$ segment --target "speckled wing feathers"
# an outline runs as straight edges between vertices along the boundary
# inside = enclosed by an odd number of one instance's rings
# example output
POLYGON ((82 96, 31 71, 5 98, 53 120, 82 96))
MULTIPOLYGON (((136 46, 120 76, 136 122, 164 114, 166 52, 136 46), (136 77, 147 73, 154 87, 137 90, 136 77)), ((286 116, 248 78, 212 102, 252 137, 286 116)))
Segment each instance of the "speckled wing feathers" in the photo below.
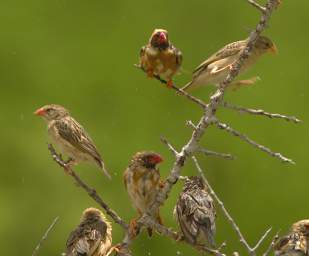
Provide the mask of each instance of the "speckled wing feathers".
POLYGON ((234 55, 240 54, 240 52, 244 49, 245 49, 247 42, 247 40, 241 40, 243 41, 239 41, 231 43, 225 46, 218 51, 202 63, 193 71, 193 76, 195 77, 197 76, 208 67, 208 65, 222 59, 233 56, 234 55))
POLYGON ((55 122, 55 125, 57 129, 60 136, 69 143, 80 151, 87 154, 91 155, 102 168, 102 159, 95 146, 92 140, 81 125, 72 118, 70 117, 69 116, 70 120, 63 119, 55 122))

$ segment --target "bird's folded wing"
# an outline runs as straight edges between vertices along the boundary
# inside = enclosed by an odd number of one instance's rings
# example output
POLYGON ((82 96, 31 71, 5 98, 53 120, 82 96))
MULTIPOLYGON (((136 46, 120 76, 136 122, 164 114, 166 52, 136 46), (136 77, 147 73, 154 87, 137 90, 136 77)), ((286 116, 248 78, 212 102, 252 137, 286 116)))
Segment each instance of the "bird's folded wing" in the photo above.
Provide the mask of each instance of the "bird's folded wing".
POLYGON ((208 65, 219 60, 233 56, 238 54, 244 49, 245 49, 247 42, 246 40, 242 40, 244 41, 239 41, 231 43, 225 46, 218 51, 202 63, 196 68, 193 72, 194 77, 199 75, 198 74, 202 71, 207 68, 208 65))
POLYGON ((59 121, 55 122, 55 125, 61 138, 65 140, 73 146, 82 152, 90 155, 97 159, 101 159, 101 157, 96 148, 92 140, 80 124, 79 124, 72 118, 69 122, 67 121, 59 121))

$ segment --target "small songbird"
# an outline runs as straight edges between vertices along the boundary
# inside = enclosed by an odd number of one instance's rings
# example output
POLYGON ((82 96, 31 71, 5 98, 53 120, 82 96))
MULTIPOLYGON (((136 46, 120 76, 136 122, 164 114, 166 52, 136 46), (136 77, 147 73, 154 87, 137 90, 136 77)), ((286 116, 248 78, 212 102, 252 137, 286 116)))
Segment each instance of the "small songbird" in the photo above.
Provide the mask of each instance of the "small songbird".
POLYGON ((308 256, 309 254, 309 219, 305 219, 307 220, 302 220, 295 223, 292 226, 289 234, 281 238, 276 242, 274 246, 275 254, 277 256, 308 256))
POLYGON ((215 221, 216 215, 215 207, 212 199, 207 190, 207 187, 204 183, 201 177, 194 176, 189 178, 185 181, 182 193, 179 196, 178 200, 174 209, 174 215, 178 223, 186 241, 194 245, 203 245, 208 242, 209 245, 213 247, 215 246, 214 236, 216 231, 215 221))
MULTIPOLYGON (((158 154, 153 152, 138 152, 132 157, 131 162, 125 171, 123 176, 124 182, 125 187, 134 206, 137 210, 140 216, 145 213, 154 201, 157 193, 159 191, 163 184, 160 178, 160 174, 159 169, 155 168, 157 164, 163 161, 162 157, 158 154)), ((154 217, 158 222, 158 223, 163 224, 158 210, 154 217)), ((136 223, 135 219, 131 221, 131 230, 134 235, 134 230, 136 223)), ((148 231, 149 236, 153 235, 152 234, 152 229, 149 228, 148 231)))
POLYGON ((68 239, 66 243, 66 256, 107 256, 111 250, 112 240, 112 227, 110 221, 109 223, 103 213, 99 210, 95 208, 89 208, 84 211, 82 215, 80 224, 70 234, 68 239))
POLYGON ((182 53, 175 47, 170 43, 168 36, 168 31, 161 29, 155 29, 151 36, 147 45, 141 48, 140 55, 140 66, 147 74, 150 78, 156 75, 162 78, 167 80, 167 86, 170 87, 173 85, 172 77, 179 71, 182 63, 182 53))
MULTIPOLYGON (((226 78, 232 67, 235 61, 237 61, 242 52, 246 47, 248 40, 247 38, 246 40, 234 42, 229 44, 225 46, 202 63, 193 71, 193 79, 181 89, 187 91, 187 90, 196 88, 200 86, 205 86, 209 84, 217 86, 226 78)), ((246 59, 241 68, 240 73, 242 73, 248 69, 255 64, 258 59, 264 54, 268 52, 276 53, 277 51, 275 44, 267 37, 261 35, 256 41, 250 56, 246 59)), ((256 78, 251 81, 249 80, 238 81, 237 84, 240 85, 251 84, 255 82, 256 78)))
POLYGON ((75 120, 65 108, 59 105, 52 104, 50 105, 46 105, 36 110, 35 114, 42 117, 47 123, 48 127, 48 133, 55 144, 58 145, 62 153, 67 154, 69 158, 68 164, 72 165, 77 164, 84 161, 93 163, 99 167, 109 179, 111 177, 105 168, 103 160, 96 147, 92 140, 81 125, 75 120))

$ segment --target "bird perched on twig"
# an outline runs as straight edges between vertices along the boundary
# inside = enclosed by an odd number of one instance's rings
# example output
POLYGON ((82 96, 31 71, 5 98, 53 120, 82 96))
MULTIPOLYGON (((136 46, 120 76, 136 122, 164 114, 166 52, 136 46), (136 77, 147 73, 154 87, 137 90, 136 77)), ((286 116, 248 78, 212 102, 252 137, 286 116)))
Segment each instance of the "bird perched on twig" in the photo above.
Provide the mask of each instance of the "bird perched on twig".
POLYGON ((95 208, 88 208, 83 212, 80 223, 75 230, 73 230, 70 234, 66 244, 66 256, 107 256, 112 250, 112 229, 111 225, 107 220, 103 213, 99 210, 95 208))
POLYGON ((65 108, 59 105, 52 104, 50 105, 46 105, 42 107, 35 111, 35 114, 42 117, 47 122, 48 126, 48 132, 53 142, 59 146, 61 151, 69 156, 69 160, 67 163, 70 165, 76 164, 83 161, 90 162, 95 164, 101 169, 102 169, 105 175, 110 178, 110 176, 106 169, 105 169, 103 160, 96 147, 92 140, 81 125, 75 120, 65 108))
POLYGON ((178 200, 174 209, 174 214, 186 241, 192 244, 197 245, 202 245, 208 242, 213 248, 215 245, 214 237, 216 229, 215 223, 216 213, 213 201, 207 190, 207 188, 203 181, 201 177, 194 176, 189 178, 185 181, 182 193, 179 196, 178 200))
POLYGON ((275 254, 277 256, 308 256, 309 254, 309 219, 305 219, 307 220, 302 220, 295 223, 292 226, 289 234, 281 238, 276 242, 274 246, 275 254))
MULTIPOLYGON (((156 165, 163 161, 162 157, 158 154, 153 152, 138 152, 132 157, 131 162, 125 171, 123 176, 124 182, 125 187, 134 206, 137 210, 140 216, 148 210, 151 205, 154 201, 157 193, 163 185, 160 179, 160 174, 159 169, 156 168, 156 165)), ((136 234, 135 228, 136 224, 136 220, 135 219, 131 221, 130 227, 132 235, 136 234)), ((163 224, 158 210, 154 215, 154 217, 158 223, 163 224)), ((150 237, 152 234, 152 229, 148 227, 148 233, 150 237)))
POLYGON ((168 31, 161 29, 155 29, 151 36, 147 45, 141 48, 140 55, 140 66, 147 74, 150 78, 156 75, 162 78, 167 80, 167 86, 170 87, 173 85, 172 77, 178 72, 181 66, 182 62, 182 53, 175 47, 170 43, 168 36, 168 31))
MULTIPOLYGON (((233 64, 237 61, 243 51, 246 47, 249 39, 244 40, 231 43, 225 46, 210 57, 198 66, 193 72, 193 79, 181 89, 185 90, 185 91, 210 84, 217 86, 226 78, 231 69, 233 64)), ((269 38, 264 36, 260 36, 256 41, 253 47, 253 49, 249 57, 246 59, 241 68, 240 73, 242 73, 255 64, 258 59, 264 54, 268 52, 276 53, 277 50, 275 45, 269 38)), ((254 79, 245 80, 234 82, 235 86, 248 85, 253 84, 258 78, 252 78, 254 79)))

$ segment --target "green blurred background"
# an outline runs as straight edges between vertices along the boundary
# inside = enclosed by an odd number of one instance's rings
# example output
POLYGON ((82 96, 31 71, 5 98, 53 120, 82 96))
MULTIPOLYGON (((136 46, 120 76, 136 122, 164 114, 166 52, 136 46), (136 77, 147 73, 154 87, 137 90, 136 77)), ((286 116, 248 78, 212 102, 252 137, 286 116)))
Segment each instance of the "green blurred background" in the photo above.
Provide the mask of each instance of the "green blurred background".
MULTIPOLYGON (((108 204, 127 221, 136 215, 125 192, 122 181, 122 174, 132 154, 139 150, 155 150, 164 156, 165 160, 160 166, 162 177, 167 176, 173 161, 172 155, 160 141, 160 135, 166 136, 178 149, 190 138, 191 130, 184 125, 186 120, 197 121, 202 113, 199 107, 164 87, 156 81, 147 79, 143 73, 132 66, 137 63, 140 47, 145 44, 154 28, 167 28, 173 43, 182 50, 184 57, 183 67, 185 71, 175 79, 177 85, 182 85, 190 79, 190 71, 209 55, 226 43, 245 38, 258 21, 260 14, 243 0, 142 1, 58 0, 49 1, 35 0, 2 0, 0 4, 0 21, 1 35, 0 46, 1 120, 0 225, 1 255, 30 255, 42 235, 55 217, 60 216, 59 222, 40 251, 40 255, 61 255, 69 232, 78 224, 81 213, 88 206, 98 206, 84 191, 76 186, 53 161, 47 149, 48 140, 45 123, 31 113, 43 104, 54 103, 63 105, 69 109, 74 117, 84 125, 95 141, 105 160, 107 166, 113 173, 113 181, 108 181, 94 166, 80 165, 75 169, 89 185, 95 187, 108 204)), ((292 222, 309 217, 308 190, 308 122, 298 125, 281 120, 269 120, 265 118, 238 114, 229 110, 221 109, 218 114, 221 119, 261 143, 294 159, 297 165, 285 165, 234 137, 214 128, 208 130, 200 144, 210 149, 234 154, 237 158, 234 162, 197 155, 209 180, 239 225, 250 244, 254 244, 268 227, 285 232, 292 222)), ((308 35, 306 27, 309 22, 308 0, 285 1, 274 14, 267 33, 277 45, 279 52, 278 56, 265 55, 243 78, 259 75, 262 80, 253 87, 227 93, 226 98, 230 103, 298 116, 304 121, 308 120, 308 80, 308 35)), ((133 255, 199 255, 188 246, 175 243, 167 238, 156 235, 150 239, 143 233, 133 244, 133 255)), ((218 244, 225 240, 228 244, 227 253, 236 250, 244 252, 234 232, 218 208, 216 240, 218 244)), ((165 225, 177 227, 171 213, 181 187, 179 182, 162 209, 165 225)), ((193 92, 205 101, 214 89, 210 87, 193 92)), ((183 175, 193 175, 197 172, 190 160, 183 170, 183 175)), ((113 241, 120 242, 123 234, 122 230, 114 224, 113 241)))

